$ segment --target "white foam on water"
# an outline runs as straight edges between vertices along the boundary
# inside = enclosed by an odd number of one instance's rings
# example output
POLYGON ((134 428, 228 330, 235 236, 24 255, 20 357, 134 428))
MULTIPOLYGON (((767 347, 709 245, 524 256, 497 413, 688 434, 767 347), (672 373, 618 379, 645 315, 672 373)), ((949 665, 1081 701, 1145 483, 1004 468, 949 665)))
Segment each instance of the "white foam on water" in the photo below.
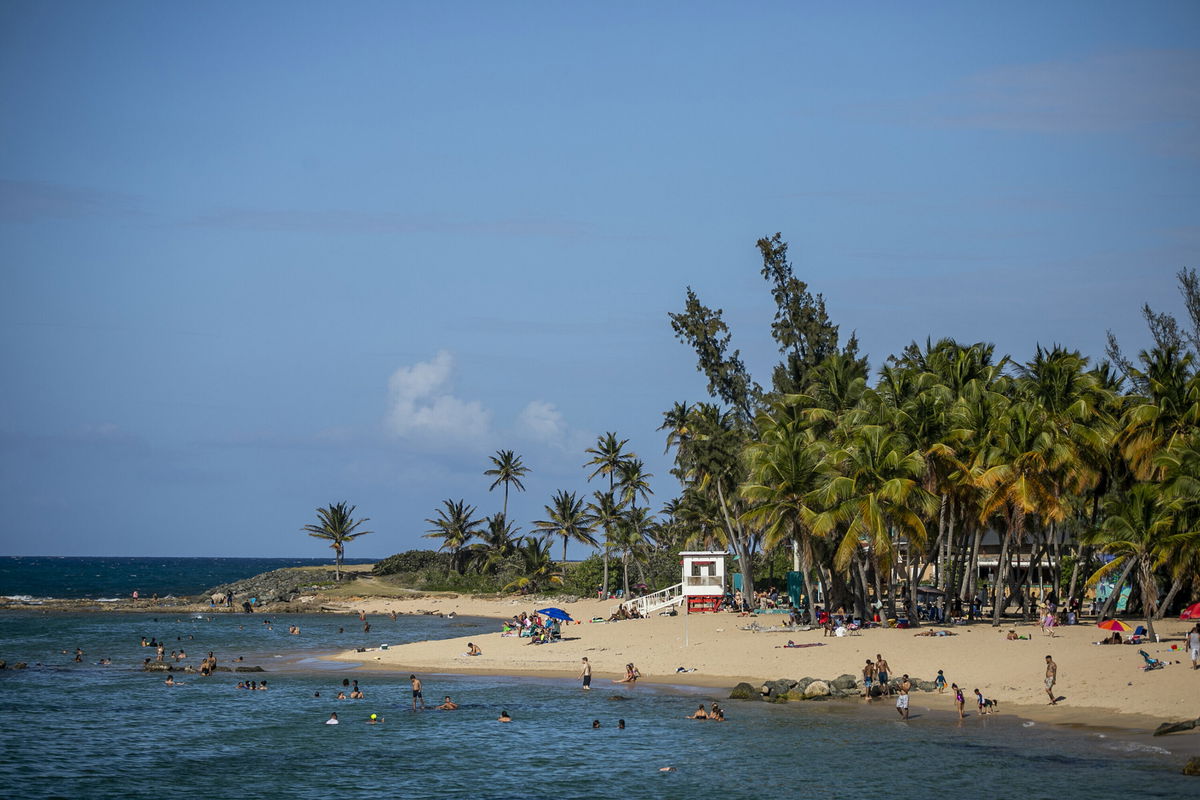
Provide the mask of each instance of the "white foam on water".
POLYGON ((1105 745, 1105 748, 1114 751, 1128 753, 1151 753, 1163 755, 1172 755, 1171 751, 1161 747, 1157 746, 1132 742, 1115 742, 1105 745))
POLYGON ((1029 727, 1033 727, 1036 723, 1031 721, 1027 721, 1022 724, 1022 727, 1029 728, 1029 727))

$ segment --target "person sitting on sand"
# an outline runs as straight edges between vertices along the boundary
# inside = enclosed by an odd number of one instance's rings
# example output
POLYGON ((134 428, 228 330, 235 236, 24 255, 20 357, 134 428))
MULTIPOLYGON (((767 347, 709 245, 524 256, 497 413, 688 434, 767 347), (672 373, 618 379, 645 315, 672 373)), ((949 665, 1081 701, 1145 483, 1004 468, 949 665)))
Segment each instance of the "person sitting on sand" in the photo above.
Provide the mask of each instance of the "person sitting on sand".
POLYGON ((615 679, 611 682, 618 683, 625 683, 634 684, 640 676, 640 673, 632 662, 626 665, 626 673, 624 677, 620 679, 615 679))
POLYGON ((1010 630, 1006 636, 1006 640, 1019 640, 1020 638, 1015 630, 1010 630))
POLYGON ((440 705, 435 707, 436 710, 457 710, 460 706, 453 701, 450 696, 444 696, 444 702, 440 705))
POLYGON ((708 715, 703 704, 700 704, 696 712, 686 717, 687 719, 704 720, 708 719, 708 715))
POLYGON ((465 655, 470 656, 482 656, 482 651, 476 644, 472 643, 468 643, 468 649, 465 655))
POLYGON ((502 710, 501 714, 498 718, 497 722, 507 723, 512 721, 512 718, 507 710, 502 710))

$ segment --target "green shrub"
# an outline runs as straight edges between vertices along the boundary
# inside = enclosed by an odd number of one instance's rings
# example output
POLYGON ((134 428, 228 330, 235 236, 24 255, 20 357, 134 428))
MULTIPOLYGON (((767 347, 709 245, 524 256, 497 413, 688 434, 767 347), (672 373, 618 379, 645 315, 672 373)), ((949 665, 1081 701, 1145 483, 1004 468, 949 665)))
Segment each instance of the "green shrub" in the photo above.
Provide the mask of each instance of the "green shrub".
POLYGON ((450 561, 450 554, 431 550, 411 550, 395 554, 375 564, 372 570, 373 575, 390 575, 400 573, 414 573, 433 568, 440 568, 443 572, 449 569, 450 561))

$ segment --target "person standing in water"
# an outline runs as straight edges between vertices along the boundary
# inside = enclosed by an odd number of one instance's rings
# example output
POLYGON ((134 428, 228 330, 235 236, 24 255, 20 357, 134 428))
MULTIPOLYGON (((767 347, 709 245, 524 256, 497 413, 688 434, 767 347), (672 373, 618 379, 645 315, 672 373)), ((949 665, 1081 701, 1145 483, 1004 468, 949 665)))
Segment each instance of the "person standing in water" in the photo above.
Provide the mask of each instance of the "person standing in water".
POLYGON ((420 701, 421 710, 425 710, 425 705, 423 701, 422 688, 422 683, 414 674, 410 674, 410 680, 412 691, 412 707, 414 711, 417 710, 417 703, 420 701))
POLYGON ((582 660, 583 665, 580 677, 582 681, 582 689, 586 690, 590 690, 591 676, 592 671, 590 663, 587 657, 583 657, 582 660))

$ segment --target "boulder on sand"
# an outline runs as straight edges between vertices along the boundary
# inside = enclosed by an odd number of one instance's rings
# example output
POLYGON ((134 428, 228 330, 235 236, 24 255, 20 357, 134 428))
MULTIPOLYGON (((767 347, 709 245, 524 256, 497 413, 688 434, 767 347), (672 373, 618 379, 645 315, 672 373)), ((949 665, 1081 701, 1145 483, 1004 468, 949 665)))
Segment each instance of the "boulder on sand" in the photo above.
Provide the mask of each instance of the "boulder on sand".
POLYGON ((804 690, 804 694, 807 699, 810 699, 830 696, 831 692, 829 684, 824 681, 816 680, 809 684, 804 690))
POLYGON ((739 682, 732 690, 729 699, 754 700, 760 699, 761 695, 752 685, 746 682, 739 682))

